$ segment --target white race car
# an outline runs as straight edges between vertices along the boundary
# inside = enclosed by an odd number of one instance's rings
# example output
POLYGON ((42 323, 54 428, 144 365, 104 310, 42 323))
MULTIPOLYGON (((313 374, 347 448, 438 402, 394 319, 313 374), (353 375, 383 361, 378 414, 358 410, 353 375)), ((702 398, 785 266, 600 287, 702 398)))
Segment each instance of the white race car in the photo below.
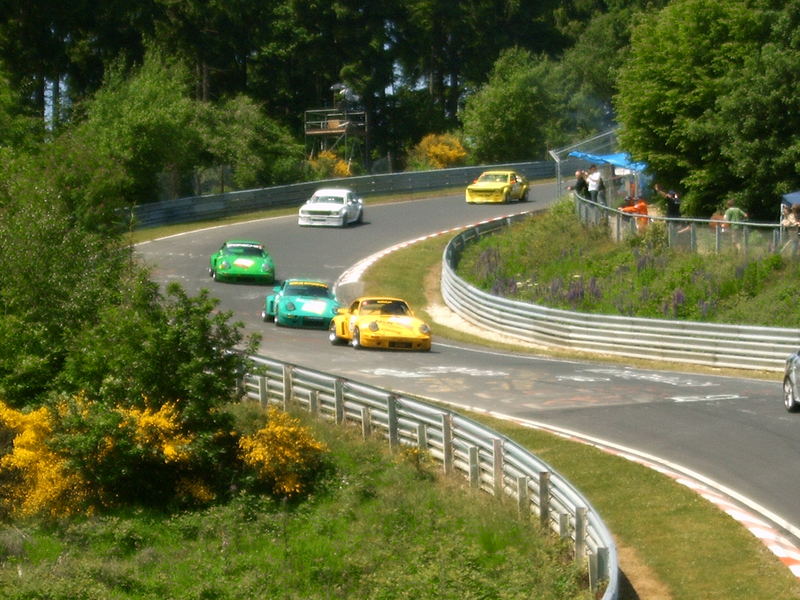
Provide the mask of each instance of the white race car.
POLYGON ((348 189, 342 188, 324 188, 316 190, 311 198, 300 208, 298 218, 298 226, 338 226, 342 227, 352 223, 361 223, 363 219, 363 200, 348 189))

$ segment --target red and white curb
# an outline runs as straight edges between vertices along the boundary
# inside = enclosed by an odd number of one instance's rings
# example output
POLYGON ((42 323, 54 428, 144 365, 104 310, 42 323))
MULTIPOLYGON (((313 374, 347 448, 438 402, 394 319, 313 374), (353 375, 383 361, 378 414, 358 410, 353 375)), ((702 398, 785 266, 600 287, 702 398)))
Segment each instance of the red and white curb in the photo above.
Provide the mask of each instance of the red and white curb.
POLYGON ((377 261, 389 254, 412 245, 416 243, 437 237, 446 234, 458 231, 471 227, 504 219, 515 216, 520 213, 516 213, 497 217, 466 225, 456 227, 436 232, 414 239, 398 243, 363 259, 355 264, 344 272, 336 282, 335 288, 348 284, 357 283, 361 278, 364 272, 377 261))
MULTIPOLYGON (((800 548, 780 532, 779 527, 800 539, 800 529, 751 500, 724 486, 686 468, 611 442, 541 423, 512 417, 482 408, 457 404, 456 406, 475 412, 485 413, 493 417, 558 435, 562 437, 590 445, 652 469, 691 489, 726 513, 743 526, 765 545, 800 580, 800 548)), ((515 215, 505 215, 476 223, 444 230, 391 246, 360 261, 344 272, 334 287, 358 282, 366 269, 385 256, 415 243, 474 226, 507 218, 515 215)))
POLYGON ((471 411, 482 412, 496 418, 559 435, 561 437, 593 446, 603 451, 640 464, 658 472, 689 488, 727 514, 743 526, 773 553, 796 577, 800 579, 800 547, 784 535, 781 530, 788 532, 800 540, 800 529, 748 498, 704 476, 684 467, 632 449, 604 440, 568 430, 532 421, 516 418, 475 407, 464 407, 471 411))

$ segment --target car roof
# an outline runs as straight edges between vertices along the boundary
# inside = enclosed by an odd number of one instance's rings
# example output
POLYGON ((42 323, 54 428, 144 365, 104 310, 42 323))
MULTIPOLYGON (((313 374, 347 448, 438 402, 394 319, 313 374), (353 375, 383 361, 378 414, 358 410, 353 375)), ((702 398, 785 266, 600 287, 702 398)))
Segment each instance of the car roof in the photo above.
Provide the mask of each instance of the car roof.
POLYGON ((243 240, 235 239, 233 240, 227 240, 225 243, 226 246, 254 246, 263 247, 264 245, 263 243, 258 241, 252 240, 243 240))
POLYGON ((290 278, 284 280, 284 285, 288 284, 301 285, 305 284, 310 285, 317 285, 321 286, 330 287, 329 283, 321 280, 316 279, 304 278, 290 278))
POLYGON ((395 297, 385 296, 363 296, 355 299, 353 302, 374 301, 399 301, 408 304, 408 302, 403 299, 395 297))
POLYGON ((321 195, 342 196, 353 193, 351 189, 345 188, 322 188, 315 190, 314 195, 321 195))

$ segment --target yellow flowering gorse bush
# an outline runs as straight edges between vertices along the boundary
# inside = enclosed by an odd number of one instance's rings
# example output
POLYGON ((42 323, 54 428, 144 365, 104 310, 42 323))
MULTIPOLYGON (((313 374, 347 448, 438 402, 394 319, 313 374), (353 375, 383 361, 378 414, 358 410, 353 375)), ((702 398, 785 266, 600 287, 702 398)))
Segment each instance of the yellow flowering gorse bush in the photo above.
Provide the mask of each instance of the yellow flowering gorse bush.
POLYGON ((268 410, 268 422, 264 427, 252 435, 242 437, 239 441, 240 457, 245 464, 254 470, 256 474, 263 482, 272 487, 273 493, 287 497, 293 497, 305 491, 304 487, 319 466, 323 455, 327 450, 324 444, 314 439, 308 428, 301 425, 299 420, 273 407, 268 410))
POLYGON ((52 433, 52 416, 45 407, 26 413, 15 410, 0 401, 0 430, 13 441, 0 458, 0 480, 4 481, 1 489, 3 506, 16 518, 40 514, 56 517, 67 516, 82 510, 87 493, 86 485, 79 475, 69 468, 66 460, 48 448, 47 441, 52 433))
POLYGON ((467 155, 466 151, 457 137, 451 134, 427 134, 419 143, 415 151, 423 156, 426 162, 434 168, 439 169, 451 167, 460 164, 467 155))
POLYGON ((192 437, 181 432, 177 409, 173 403, 165 403, 157 410, 150 408, 141 409, 117 407, 117 411, 123 416, 124 420, 120 424, 120 428, 129 427, 133 429, 135 442, 142 448, 148 448, 162 455, 165 462, 172 462, 185 461, 190 458, 188 450, 192 437))

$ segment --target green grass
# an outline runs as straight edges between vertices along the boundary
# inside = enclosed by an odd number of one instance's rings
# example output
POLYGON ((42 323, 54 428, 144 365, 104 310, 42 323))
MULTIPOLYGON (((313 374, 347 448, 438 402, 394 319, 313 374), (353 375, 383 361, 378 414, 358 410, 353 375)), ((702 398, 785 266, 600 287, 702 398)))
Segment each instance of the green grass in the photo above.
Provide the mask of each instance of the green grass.
POLYGON ((413 598, 418 599, 539 598, 543 600, 590 600, 585 574, 575 566, 562 542, 541 534, 530 520, 519 519, 514 505, 465 488, 463 480, 442 479, 434 462, 402 452, 391 455, 384 440, 361 440, 356 429, 314 422, 315 435, 328 445, 335 469, 311 499, 296 506, 251 496, 241 496, 226 505, 172 515, 135 512, 40 526, 28 524, 0 527, 0 596, 5 600, 226 599, 279 598, 297 600, 340 598, 377 599, 413 598))
POLYGON ((664 224, 652 224, 644 236, 616 244, 605 227, 585 227, 575 217, 571 202, 566 201, 539 217, 511 227, 500 235, 486 236, 465 251, 458 268, 459 275, 477 287, 507 297, 552 307, 581 312, 768 326, 800 327, 800 312, 796 309, 800 262, 796 258, 779 254, 696 253, 667 248, 664 224))
MULTIPOLYGON (((800 597, 800 584, 787 568, 742 526, 688 489, 646 468, 587 446, 552 435, 472 413, 473 418, 483 421, 517 441, 548 462, 577 486, 600 512, 614 534, 621 552, 624 575, 632 581, 633 589, 626 587, 621 600, 646 600, 650 598, 751 600, 755 598, 786 599, 800 597)), ((426 309, 431 300, 439 301, 437 272, 448 236, 440 236, 392 253, 370 268, 365 275, 365 293, 384 293, 405 297, 420 314, 432 321, 426 309)), ((474 336, 434 323, 435 336, 480 343, 474 336)))

